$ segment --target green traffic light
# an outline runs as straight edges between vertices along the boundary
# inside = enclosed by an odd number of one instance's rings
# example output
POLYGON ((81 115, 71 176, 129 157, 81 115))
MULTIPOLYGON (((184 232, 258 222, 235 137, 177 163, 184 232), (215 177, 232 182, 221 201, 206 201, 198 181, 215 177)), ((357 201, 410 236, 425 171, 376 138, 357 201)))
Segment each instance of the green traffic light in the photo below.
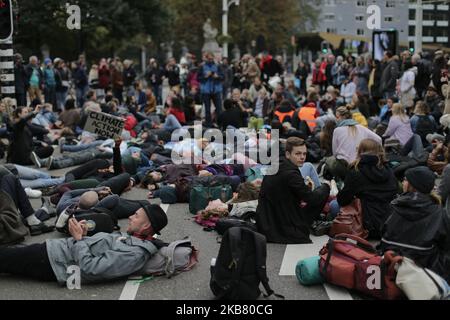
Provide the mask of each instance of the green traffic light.
POLYGON ((413 52, 414 54, 415 50, 414 48, 410 48, 409 50, 412 54, 413 52))

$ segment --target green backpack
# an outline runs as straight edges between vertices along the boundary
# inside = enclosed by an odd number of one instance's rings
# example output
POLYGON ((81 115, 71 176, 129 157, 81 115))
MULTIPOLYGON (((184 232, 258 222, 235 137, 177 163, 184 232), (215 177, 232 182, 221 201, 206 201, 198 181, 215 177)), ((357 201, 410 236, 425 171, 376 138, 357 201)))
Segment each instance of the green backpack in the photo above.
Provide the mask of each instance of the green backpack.
POLYGON ((232 199, 233 195, 233 191, 231 185, 221 185, 210 187, 199 185, 197 185, 192 187, 190 194, 189 209, 191 214, 196 214, 200 211, 205 209, 208 205, 210 201, 221 199, 223 203, 232 199))

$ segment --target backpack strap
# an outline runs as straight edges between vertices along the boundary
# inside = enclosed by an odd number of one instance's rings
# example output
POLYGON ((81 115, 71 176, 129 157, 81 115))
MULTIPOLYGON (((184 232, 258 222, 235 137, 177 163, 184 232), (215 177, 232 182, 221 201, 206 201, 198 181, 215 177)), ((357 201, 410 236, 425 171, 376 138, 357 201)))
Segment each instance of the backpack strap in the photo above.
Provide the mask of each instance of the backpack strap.
POLYGON ((165 268, 165 272, 167 276, 169 279, 175 274, 175 270, 174 255, 176 248, 182 245, 187 244, 191 244, 191 240, 189 238, 183 240, 172 242, 167 248, 166 264, 165 268))
POLYGON ((320 270, 321 273, 325 278, 327 270, 330 263, 331 258, 334 250, 334 241, 331 237, 327 245, 327 258, 325 263, 323 266, 322 270, 320 270))
POLYGON ((257 273, 260 280, 261 281, 266 292, 264 295, 265 298, 269 298, 270 296, 274 295, 279 298, 284 300, 285 298, 284 296, 275 293, 271 288, 269 284, 269 280, 267 276, 266 265, 267 251, 266 244, 266 240, 265 236, 255 232, 248 229, 241 229, 245 232, 250 232, 254 239, 256 258, 256 263, 257 273))

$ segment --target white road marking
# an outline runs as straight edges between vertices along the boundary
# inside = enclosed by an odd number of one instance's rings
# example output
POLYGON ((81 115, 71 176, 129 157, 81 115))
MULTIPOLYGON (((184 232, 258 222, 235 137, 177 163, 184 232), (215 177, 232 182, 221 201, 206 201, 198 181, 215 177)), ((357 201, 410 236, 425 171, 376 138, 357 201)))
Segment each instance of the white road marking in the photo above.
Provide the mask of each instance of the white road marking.
POLYGON ((140 284, 135 281, 127 281, 124 288, 123 289, 120 297, 119 300, 123 300, 126 301, 131 300, 135 300, 140 284))
MULTIPOLYGON (((119 300, 129 301, 130 300, 135 300, 138 291, 140 286, 140 283, 136 282, 136 280, 129 280, 125 285, 120 296, 119 300)), ((168 213, 169 205, 165 204, 162 204, 161 207, 164 211, 164 212, 168 213)))
MULTIPOLYGON (((287 245, 285 253, 282 264, 280 268, 279 276, 295 276, 295 269, 298 261, 316 256, 318 256, 320 251, 329 240, 329 236, 317 237, 311 236, 312 244, 296 245, 287 245)), ((324 284, 324 287, 330 300, 353 300, 352 296, 349 293, 346 289, 341 288, 328 284, 324 284)))

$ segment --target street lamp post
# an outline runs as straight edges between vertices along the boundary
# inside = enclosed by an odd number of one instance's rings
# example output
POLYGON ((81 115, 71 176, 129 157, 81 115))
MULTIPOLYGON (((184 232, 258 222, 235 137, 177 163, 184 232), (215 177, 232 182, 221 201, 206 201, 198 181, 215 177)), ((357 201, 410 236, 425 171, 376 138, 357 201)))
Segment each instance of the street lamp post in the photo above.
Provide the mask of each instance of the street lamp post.
POLYGON ((223 6, 222 27, 222 33, 224 37, 223 50, 223 56, 228 58, 228 14, 230 7, 234 4, 239 7, 240 0, 230 0, 232 1, 227 0, 223 0, 223 6))

